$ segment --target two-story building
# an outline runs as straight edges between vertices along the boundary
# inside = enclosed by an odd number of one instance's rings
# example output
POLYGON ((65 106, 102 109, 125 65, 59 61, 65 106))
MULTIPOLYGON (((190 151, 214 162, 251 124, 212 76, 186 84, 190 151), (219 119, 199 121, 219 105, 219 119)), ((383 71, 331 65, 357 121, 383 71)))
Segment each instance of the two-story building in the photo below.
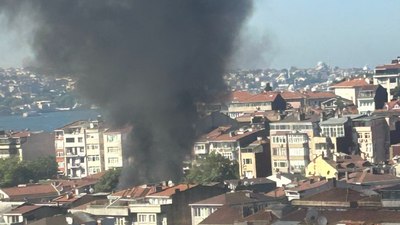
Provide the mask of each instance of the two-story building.
POLYGON ((362 87, 369 85, 365 80, 366 79, 358 78, 357 79, 347 80, 330 86, 331 89, 333 89, 335 94, 343 98, 350 100, 356 105, 358 104, 358 97, 359 93, 362 89, 362 87))

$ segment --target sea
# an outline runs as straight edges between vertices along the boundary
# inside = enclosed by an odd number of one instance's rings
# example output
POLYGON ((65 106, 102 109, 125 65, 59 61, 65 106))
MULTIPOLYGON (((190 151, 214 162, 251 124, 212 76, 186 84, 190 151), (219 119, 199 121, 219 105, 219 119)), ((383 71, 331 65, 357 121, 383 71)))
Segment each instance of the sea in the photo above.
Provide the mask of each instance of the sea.
POLYGON ((82 120, 97 119, 101 113, 96 110, 74 110, 72 111, 62 111, 43 113, 37 116, 25 117, 21 115, 5 116, 0 116, 0 130, 4 130, 7 131, 11 130, 16 131, 28 130, 33 131, 44 131, 48 132, 53 131, 75 121, 82 120))

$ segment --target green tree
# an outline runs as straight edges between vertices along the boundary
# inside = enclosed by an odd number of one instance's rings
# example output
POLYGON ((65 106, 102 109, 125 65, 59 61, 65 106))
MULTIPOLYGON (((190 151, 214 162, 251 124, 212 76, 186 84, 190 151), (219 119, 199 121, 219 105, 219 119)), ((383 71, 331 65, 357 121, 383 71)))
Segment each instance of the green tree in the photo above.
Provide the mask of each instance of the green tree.
POLYGON ((192 167, 189 171, 186 176, 186 180, 192 183, 196 183, 221 182, 230 179, 239 179, 239 167, 237 161, 231 161, 219 154, 212 153, 207 156, 199 161, 199 165, 192 167))
POLYGON ((115 169, 108 170, 102 177, 101 177, 99 181, 94 187, 95 191, 98 192, 110 192, 116 189, 117 185, 118 185, 119 179, 121 173, 121 169, 119 168, 115 169))
POLYGON ((36 160, 27 162, 27 168, 31 171, 32 175, 31 179, 35 181, 37 181, 41 179, 49 179, 57 177, 58 165, 54 156, 43 156, 45 157, 40 157, 36 160))
MULTIPOLYGON (((393 95, 393 98, 396 99, 400 96, 400 86, 396 86, 393 90, 390 91, 390 94, 393 95)), ((391 100, 390 98, 389 101, 391 100)))
POLYGON ((14 157, 10 158, 0 160, 0 187, 4 187, 17 186, 15 185, 21 184, 28 183, 32 177, 32 173, 31 172, 27 167, 26 163, 22 162, 20 162, 18 158, 14 157))

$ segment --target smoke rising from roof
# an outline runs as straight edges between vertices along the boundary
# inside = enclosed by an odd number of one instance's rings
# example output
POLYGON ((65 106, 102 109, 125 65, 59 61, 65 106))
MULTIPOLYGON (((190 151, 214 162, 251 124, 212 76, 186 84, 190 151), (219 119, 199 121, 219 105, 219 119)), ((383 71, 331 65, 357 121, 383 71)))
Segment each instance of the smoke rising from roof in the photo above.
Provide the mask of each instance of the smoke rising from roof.
POLYGON ((124 153, 126 160, 132 162, 131 166, 125 168, 121 180, 121 187, 137 183, 169 179, 176 180, 182 176, 182 159, 190 153, 194 139, 193 125, 198 117, 195 106, 195 102, 210 102, 217 95, 226 89, 222 77, 233 50, 233 44, 242 24, 251 11, 252 3, 247 0, 170 0, 166 1, 150 0, 75 0, 52 0, 6 1, 0 2, 0 11, 16 21, 19 14, 30 14, 34 25, 31 46, 34 52, 36 64, 44 68, 51 68, 59 72, 75 74, 78 79, 78 87, 80 91, 104 109, 108 110, 115 123, 119 125, 133 124, 132 146, 124 153))

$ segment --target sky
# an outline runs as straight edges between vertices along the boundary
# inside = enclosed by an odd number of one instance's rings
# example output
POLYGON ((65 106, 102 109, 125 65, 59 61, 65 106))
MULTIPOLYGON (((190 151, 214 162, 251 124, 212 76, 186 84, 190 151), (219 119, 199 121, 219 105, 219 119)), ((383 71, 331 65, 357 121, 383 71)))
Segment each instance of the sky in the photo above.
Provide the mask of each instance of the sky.
MULTIPOLYGON (((388 63, 394 58, 400 55, 400 30, 397 25, 400 20, 400 1, 396 0, 312 0, 255 0, 255 9, 244 28, 244 34, 240 45, 246 50, 239 52, 237 56, 240 67, 256 68, 274 68, 279 69, 294 66, 302 68, 314 67, 320 60, 330 65, 346 68, 353 67, 362 67, 366 65, 372 68, 378 65, 388 63)), ((29 22, 24 26, 12 29, 0 15, 0 67, 21 66, 33 57, 28 44, 30 36, 28 31, 30 26, 29 22)))

